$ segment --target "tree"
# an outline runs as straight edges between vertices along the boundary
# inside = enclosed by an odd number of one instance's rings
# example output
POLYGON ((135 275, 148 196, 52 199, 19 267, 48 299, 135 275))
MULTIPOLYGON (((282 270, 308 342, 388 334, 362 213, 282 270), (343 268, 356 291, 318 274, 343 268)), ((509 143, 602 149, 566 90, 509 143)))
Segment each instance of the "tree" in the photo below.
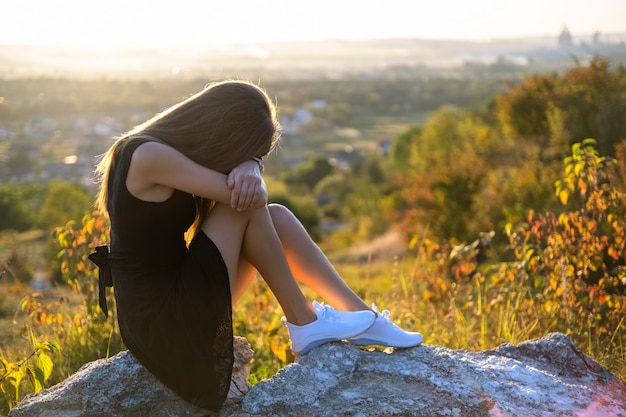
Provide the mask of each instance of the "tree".
POLYGON ((24 198, 24 194, 21 187, 17 184, 5 184, 0 187, 0 230, 5 230, 9 229, 19 231, 25 231, 32 227, 33 223, 33 217, 30 212, 29 207, 24 198))
POLYGON ((82 187, 68 182, 56 181, 51 183, 44 198, 43 204, 39 213, 39 223, 42 227, 51 228, 64 225, 70 220, 80 221, 84 214, 88 212, 93 203, 93 196, 82 187))
POLYGON ((597 58, 590 61, 587 66, 577 65, 563 74, 559 81, 559 86, 553 105, 562 110, 564 117, 564 123, 570 135, 570 140, 567 146, 577 143, 592 136, 596 142, 595 147, 600 154, 612 157, 616 155, 616 145, 626 137, 626 81, 626 69, 622 65, 613 69, 608 60, 597 58))
POLYGON ((448 239, 454 237, 464 240, 474 240, 476 231, 475 222, 475 211, 483 208, 476 204, 474 197, 481 189, 483 181, 496 159, 494 155, 498 153, 499 145, 493 130, 483 122, 461 110, 442 108, 429 120, 420 132, 411 134, 410 155, 407 168, 394 178, 400 190, 404 226, 409 233, 426 226, 438 237, 448 239))
POLYGON ((532 75, 516 84, 510 84, 507 91, 496 96, 495 115, 505 136, 513 138, 521 144, 527 145, 531 144, 538 147, 542 161, 559 161, 567 154, 569 146, 590 137, 596 138, 598 151, 609 156, 615 156, 615 145, 626 136, 626 84, 626 69, 621 66, 613 69, 607 60, 595 58, 585 66, 579 63, 561 75, 553 73, 532 75))
POLYGON ((282 179, 288 186, 293 187, 304 186, 308 192, 312 191, 317 183, 326 176, 333 172, 333 167, 329 164, 328 157, 323 155, 319 155, 297 166, 292 170, 287 172, 283 175, 282 179))
POLYGON ((422 132, 422 126, 410 126, 393 139, 389 155, 389 165, 393 171, 406 171, 410 165, 411 145, 422 132))
POLYGON ((497 95, 495 113, 501 129, 505 137, 513 138, 521 146, 536 146, 540 153, 540 159, 544 160, 545 153, 551 150, 550 139, 550 124, 549 113, 553 111, 554 92, 557 87, 557 74, 533 74, 517 84, 510 84, 507 92, 497 95))

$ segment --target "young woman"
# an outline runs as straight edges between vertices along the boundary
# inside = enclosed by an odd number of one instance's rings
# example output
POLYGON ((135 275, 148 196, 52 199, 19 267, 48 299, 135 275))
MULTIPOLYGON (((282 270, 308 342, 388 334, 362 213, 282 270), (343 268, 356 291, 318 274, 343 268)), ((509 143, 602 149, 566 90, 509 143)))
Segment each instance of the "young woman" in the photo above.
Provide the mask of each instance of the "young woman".
POLYGON ((185 399, 206 409, 220 409, 229 388, 233 361, 231 308, 258 272, 268 284, 281 306, 294 353, 301 355, 326 342, 347 339, 353 343, 407 347, 419 345, 423 339, 419 333, 406 332, 391 322, 388 315, 369 308, 343 281, 294 215, 284 206, 267 204, 267 191, 262 178, 262 158, 275 147, 280 132, 274 105, 262 89, 250 83, 238 81, 215 83, 159 114, 120 137, 104 156, 97 169, 101 180, 98 205, 111 218, 110 250, 101 248, 92 258, 114 285, 120 332, 126 346, 148 370, 185 399), (296 280, 307 285, 336 308, 306 300, 296 280))

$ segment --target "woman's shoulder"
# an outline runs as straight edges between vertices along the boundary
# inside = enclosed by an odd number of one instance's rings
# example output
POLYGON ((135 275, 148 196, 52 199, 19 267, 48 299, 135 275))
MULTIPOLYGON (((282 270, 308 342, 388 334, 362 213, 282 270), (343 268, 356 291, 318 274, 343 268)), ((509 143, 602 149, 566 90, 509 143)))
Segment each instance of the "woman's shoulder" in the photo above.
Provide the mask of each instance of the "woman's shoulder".
POLYGON ((156 141, 148 140, 138 144, 137 144, 132 153, 132 160, 142 164, 145 164, 149 166, 155 163, 161 162, 165 162, 172 159, 172 158, 179 157, 180 153, 172 147, 166 144, 156 141))
POLYGON ((145 135, 134 135, 132 136, 124 137, 119 140, 120 141, 116 149, 115 153, 118 158, 126 156, 128 158, 132 157, 135 153, 137 149, 141 147, 145 144, 155 142, 155 141, 152 137, 145 135))
POLYGON ((177 151, 165 144, 153 141, 145 141, 137 146, 132 154, 129 169, 126 180, 126 186, 131 195, 141 200, 156 202, 161 202, 167 200, 173 192, 173 187, 168 186, 163 184, 164 167, 169 167, 165 171, 169 172, 173 158, 171 154, 177 151))

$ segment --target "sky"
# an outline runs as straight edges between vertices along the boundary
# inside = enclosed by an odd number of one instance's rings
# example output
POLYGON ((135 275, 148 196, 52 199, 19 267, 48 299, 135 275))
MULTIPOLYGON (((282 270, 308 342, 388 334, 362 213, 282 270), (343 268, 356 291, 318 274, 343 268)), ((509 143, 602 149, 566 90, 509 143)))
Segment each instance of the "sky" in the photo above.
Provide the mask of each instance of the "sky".
POLYGON ((219 44, 277 42, 338 39, 367 39, 409 37, 415 38, 479 40, 533 36, 557 36, 565 25, 573 35, 590 35, 597 31, 603 34, 626 32, 626 0, 328 0, 5 0, 0 10, 0 44, 219 44))

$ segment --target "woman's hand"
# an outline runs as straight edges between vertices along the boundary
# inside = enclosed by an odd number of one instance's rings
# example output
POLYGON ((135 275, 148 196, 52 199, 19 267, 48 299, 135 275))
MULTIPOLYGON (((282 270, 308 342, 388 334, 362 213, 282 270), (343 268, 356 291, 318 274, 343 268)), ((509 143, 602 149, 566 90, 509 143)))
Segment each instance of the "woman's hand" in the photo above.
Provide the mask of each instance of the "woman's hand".
POLYGON ((229 174, 227 178, 227 183, 228 187, 231 191, 231 207, 239 211, 243 211, 262 207, 267 204, 267 189, 260 172, 259 164, 252 160, 244 162, 233 169, 229 174))

